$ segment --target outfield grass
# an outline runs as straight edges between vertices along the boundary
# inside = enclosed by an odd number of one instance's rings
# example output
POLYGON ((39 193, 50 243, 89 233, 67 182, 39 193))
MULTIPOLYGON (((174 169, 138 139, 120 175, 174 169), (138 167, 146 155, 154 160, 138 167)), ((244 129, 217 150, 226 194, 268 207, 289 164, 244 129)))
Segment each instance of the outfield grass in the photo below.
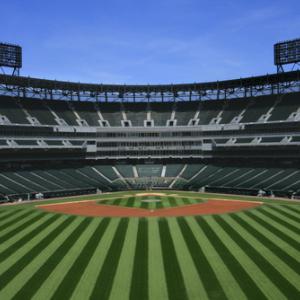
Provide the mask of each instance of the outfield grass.
MULTIPOLYGON (((263 200, 266 204, 258 208, 230 214, 174 218, 95 218, 46 213, 35 208, 36 203, 0 207, 0 299, 81 299, 136 299, 140 300, 179 299, 300 299, 300 205, 296 202, 279 201, 270 199, 263 200)), ((134 196, 135 192, 126 192, 53 200, 48 203, 92 199, 99 200, 99 204, 119 205, 152 209, 196 203, 201 200, 192 197, 201 197, 203 201, 210 198, 258 200, 251 197, 236 197, 171 191, 170 195, 176 193, 179 197, 165 196, 152 196, 162 201, 154 203, 141 202, 143 198, 134 196)))

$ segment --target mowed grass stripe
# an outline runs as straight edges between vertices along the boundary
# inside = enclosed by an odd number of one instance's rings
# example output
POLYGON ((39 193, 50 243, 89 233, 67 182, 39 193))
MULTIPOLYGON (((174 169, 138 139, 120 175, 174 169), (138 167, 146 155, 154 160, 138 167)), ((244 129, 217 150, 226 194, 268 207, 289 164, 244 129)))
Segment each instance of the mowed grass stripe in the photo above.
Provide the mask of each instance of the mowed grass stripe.
MULTIPOLYGON (((5 208, 4 209, 0 209, 0 218, 1 218, 1 215, 5 214, 7 211, 10 211, 8 209, 5 209, 5 208)), ((0 207, 1 208, 1 207, 0 207)), ((3 208, 3 207, 2 208, 3 208)))
POLYGON ((132 275, 130 291, 130 295, 129 299, 133 300, 138 299, 148 300, 148 222, 146 218, 139 218, 138 230, 136 240, 136 246, 134 258, 134 263, 132 275))
POLYGON ((12 209, 3 211, 4 212, 0 217, 0 225, 8 218, 12 216, 19 214, 17 213, 21 213, 25 210, 19 209, 12 209))
MULTIPOLYGON (((21 223, 28 218, 33 216, 39 212, 35 210, 23 210, 24 214, 20 216, 19 215, 19 219, 12 221, 11 224, 5 225, 0 231, 0 237, 7 233, 8 231, 17 226, 21 223)), ((16 217, 15 215, 14 217, 16 217)), ((6 221, 8 221, 7 219, 6 221)))
POLYGON ((144 199, 145 199, 145 197, 135 196, 134 195, 134 199, 132 207, 140 208, 142 203, 141 200, 144 199))
POLYGON ((82 249, 80 253, 63 279, 56 290, 51 299, 69 299, 74 291, 81 277, 91 258, 103 235, 109 224, 110 220, 109 218, 104 218, 99 224, 96 229, 85 245, 82 249))
POLYGON ((169 202, 169 197, 161 197, 163 198, 162 201, 162 207, 165 208, 171 207, 170 200, 169 202))
POLYGON ((258 250, 260 245, 251 243, 247 240, 245 238, 238 230, 238 226, 233 227, 229 225, 228 221, 223 217, 215 215, 214 218, 219 225, 226 231, 228 235, 230 235, 235 242, 240 245, 245 252, 256 264, 260 269, 273 283, 282 293, 286 297, 289 299, 293 299, 293 297, 297 299, 300 298, 300 292, 274 267, 272 263, 263 256, 258 250))
POLYGON ((157 218, 148 218, 148 238, 149 236, 148 244, 149 242, 148 260, 149 292, 149 299, 151 300, 164 299, 168 299, 168 293, 165 275, 163 259, 161 243, 160 235, 157 218))
POLYGON ((152 210, 156 209, 156 202, 149 202, 148 205, 148 209, 152 210))
POLYGON ((173 197, 175 198, 176 206, 181 206, 186 205, 185 200, 185 198, 181 197, 173 197))
POLYGON ((296 233, 287 226, 280 222, 280 220, 278 221, 276 217, 274 219, 270 213, 270 216, 264 214, 259 210, 253 210, 253 214, 254 213, 261 218, 267 222, 268 222, 278 229, 293 240, 295 241, 299 248, 300 243, 299 234, 296 233))
POLYGON ((299 204, 296 205, 292 204, 294 205, 286 204, 282 205, 283 207, 284 205, 284 207, 296 212, 296 213, 300 214, 300 201, 299 204))
POLYGON ((181 206, 185 205, 184 198, 178 197, 175 198, 176 206, 181 206))
POLYGON ((133 207, 134 206, 135 198, 136 197, 129 197, 127 202, 125 206, 128 207, 133 207))
POLYGON ((199 198, 189 198, 190 204, 196 204, 205 202, 205 201, 199 198))
POLYGON ((21 211, 17 211, 17 213, 9 213, 9 214, 4 217, 6 218, 1 219, 0 230, 0 232, 13 224, 21 220, 22 220, 23 216, 25 216, 25 217, 30 214, 34 212, 32 211, 25 211, 19 210, 21 211))
POLYGON ((248 243, 251 244, 254 249, 268 262, 273 266, 276 266, 276 270, 280 275, 284 280, 293 286, 300 291, 300 285, 298 289, 298 287, 300 280, 299 270, 295 269, 294 266, 290 267, 284 259, 286 256, 282 258, 278 257, 278 252, 273 251, 275 248, 270 248, 258 239, 256 235, 253 235, 231 217, 227 216, 223 218, 228 224, 230 226, 248 243))
POLYGON ((115 274, 118 264, 123 246, 128 226, 129 220, 128 218, 122 218, 118 226, 113 240, 109 249, 106 257, 102 267, 96 281, 93 291, 91 295, 91 299, 98 299, 105 300, 109 298, 115 274))
POLYGON ((124 199, 123 197, 120 205, 126 207, 127 207, 128 203, 132 202, 131 201, 130 197, 125 197, 124 199))
POLYGON ((42 218, 35 222, 36 223, 31 224, 25 228, 21 232, 16 234, 8 240, 0 245, 0 253, 6 252, 8 248, 12 247, 14 244, 16 247, 12 251, 7 258, 0 260, 0 274, 8 268, 17 260, 34 246, 43 236, 44 232, 48 232, 52 226, 52 224, 50 224, 45 228, 39 232, 35 233, 37 234, 31 238, 29 243, 25 241, 21 244, 19 244, 20 247, 17 246, 19 241, 29 234, 38 227, 54 215, 48 214, 44 214, 42 218))
POLYGON ((181 200, 184 205, 188 205, 201 203, 204 202, 200 199, 187 197, 181 197, 181 200))
MULTIPOLYGON (((25 235, 23 236, 13 244, 0 253, 0 262, 2 262, 8 258, 9 256, 13 254, 22 247, 27 244, 41 232, 50 225, 57 220, 61 216, 57 215, 52 215, 51 217, 47 218, 44 222, 40 224, 25 235)), ((46 216, 46 214, 41 214, 42 218, 46 216)))
MULTIPOLYGON (((38 289, 48 277, 55 268, 64 258, 70 249, 78 239, 91 222, 91 218, 86 218, 68 235, 64 241, 56 250, 39 269, 27 282, 18 292, 13 299, 17 300, 27 299, 31 299, 38 289)), ((66 288, 66 297, 63 298, 68 300, 68 291, 66 288)))
MULTIPOLYGON (((28 210, 23 209, 15 207, 10 209, 4 210, 2 210, 2 214, 0 216, 0 225, 1 225, 4 223, 2 222, 6 222, 8 218, 15 217, 19 216, 18 215, 28 211, 28 210)), ((0 207, 1 209, 1 204, 0 207)))
MULTIPOLYGON (((9 281, 13 279, 16 274, 24 269, 28 263, 32 260, 41 252, 46 249, 49 244, 55 239, 60 232, 74 220, 74 217, 70 217, 66 219, 56 227, 38 243, 28 252, 20 259, 13 264, 9 269, 2 274, 0 276, 0 290, 4 288, 8 283, 9 281)), ((54 220, 49 219, 48 221, 54 222, 58 218, 52 219, 54 220)))
POLYGON ((149 208, 149 203, 147 202, 142 201, 144 200, 148 200, 151 198, 148 196, 143 196, 145 197, 140 197, 138 198, 139 206, 140 208, 147 209, 149 208))
MULTIPOLYGON (((81 250, 83 249, 87 242, 99 223, 99 219, 95 218, 88 218, 92 221, 85 227, 80 235, 74 242, 68 251, 52 271, 47 278, 42 284, 31 299, 50 299, 53 295, 79 255, 81 250)), ((86 218, 76 216, 75 222, 76 226, 72 225, 73 226, 72 231, 65 235, 66 239, 81 223, 87 220, 86 218)))
POLYGON ((191 256, 193 260, 195 267, 202 282, 204 287, 207 294, 210 299, 227 299, 226 295, 216 276, 216 275, 210 263, 204 253, 201 247, 198 243, 194 235, 187 222, 184 218, 178 218, 177 220, 183 237, 189 250, 191 256))
POLYGON ((220 256, 223 262, 231 273, 237 283, 248 299, 258 299, 262 300, 268 298, 264 293, 261 287, 259 286, 260 278, 261 277, 257 278, 255 271, 249 274, 249 263, 245 266, 241 264, 242 260, 245 264, 245 257, 242 250, 234 245, 231 240, 226 238, 226 236, 223 236, 221 231, 216 225, 215 221, 211 219, 211 217, 204 218, 200 217, 195 217, 198 225, 216 251, 220 256))
POLYGON ((137 218, 130 218, 127 231, 126 236, 120 258, 119 262, 113 282, 113 284, 110 295, 109 300, 130 299, 130 290, 132 279, 132 274, 136 258, 135 254, 137 238, 139 219, 137 218), (125 273, 128 276, 124 276, 125 273))
POLYGON ((33 299, 42 299, 46 298, 50 299, 53 295, 79 255, 81 250, 82 250, 88 241, 90 237, 99 223, 99 219, 95 218, 87 218, 77 217, 75 221, 79 220, 78 223, 85 222, 89 219, 90 221, 79 236, 74 242, 66 254, 61 260, 44 283, 37 292, 33 299))
POLYGON ((243 219, 250 225, 274 243, 280 248, 286 252, 292 257, 298 261, 300 247, 298 251, 293 245, 292 245, 287 242, 285 238, 287 237, 288 238, 284 233, 278 230, 278 229, 271 226, 267 227, 268 226, 264 226, 264 224, 270 225, 269 222, 261 222, 262 220, 258 218, 258 217, 254 215, 254 219, 249 216, 247 211, 242 212, 244 213, 239 214, 242 219, 243 219))
MULTIPOLYGON (((222 259, 219 253, 219 249, 215 249, 196 221, 195 217, 186 217, 185 219, 197 242, 205 258, 210 265, 216 277, 228 299, 233 299, 246 300, 247 298, 245 294, 237 282, 229 269, 222 259)), ((205 274, 205 268, 201 268, 201 272, 205 274)), ((220 295, 216 289, 216 296, 220 295)), ((210 297, 214 299, 218 297, 216 297, 210 297)), ((193 255, 197 255, 197 252, 193 255)))
POLYGON ((16 236, 18 234, 25 230, 29 225, 33 225, 33 224, 41 219, 45 214, 39 213, 35 213, 34 215, 30 214, 23 218, 21 223, 19 222, 17 222, 16 226, 12 226, 8 227, 8 231, 0 237, 0 245, 2 244, 11 238, 16 236))
MULTIPOLYGON (((68 224, 45 249, 38 254, 27 264, 23 270, 16 275, 2 291, 7 298, 13 299, 20 290, 26 285, 28 280, 37 272, 38 272, 57 249, 64 242, 66 238, 74 229, 79 223, 77 218, 72 217, 73 221, 68 224)), ((63 221, 70 217, 64 216, 54 224, 55 226, 48 226, 53 228, 59 224, 57 223, 63 223, 63 221)), ((34 284, 31 288, 35 288, 34 291, 35 293, 43 283, 43 281, 36 289, 34 284)), ((32 299, 24 293, 22 299, 32 299)), ((47 291, 47 296, 42 299, 49 298, 49 291, 47 291)), ((45 232, 44 238, 47 233, 45 232)))
POLYGON ((294 216, 300 218, 300 211, 296 209, 294 209, 294 206, 285 205, 281 205, 280 208, 282 208, 289 212, 290 213, 294 216))
MULTIPOLYGON (((91 295, 95 285, 97 278, 97 274, 99 274, 104 262, 108 252, 110 246, 113 239, 115 235, 116 230, 120 220, 119 218, 110 218, 109 224, 95 250, 82 275, 72 295, 71 299, 81 300, 84 299, 89 299, 91 295)), ((38 300, 43 299, 48 295, 44 292, 44 288, 40 289, 33 299, 34 300, 38 300)), ((49 279, 44 286, 46 288, 52 289, 51 278, 52 274, 49 279)), ((55 281, 55 274, 54 279, 55 281)))
POLYGON ((161 245, 162 249, 163 261, 164 265, 165 275, 167 286, 169 299, 176 300, 181 300, 188 299, 186 288, 184 284, 184 280, 176 254, 175 248, 170 231, 167 220, 163 218, 158 221, 161 245))
POLYGON ((281 205, 281 207, 283 207, 288 210, 294 213, 295 215, 300 216, 300 205, 296 206, 297 205, 281 205))
POLYGON ((199 277, 198 273, 191 256, 189 250, 183 237, 176 218, 167 218, 168 222, 170 231, 174 245, 175 251, 184 281, 184 285, 186 289, 188 299, 192 299, 199 298, 204 300, 209 298, 200 277, 199 277))
POLYGON ((185 205, 189 205, 195 203, 193 200, 193 199, 185 197, 182 197, 182 201, 185 205))
POLYGON ((274 220, 275 221, 288 229, 298 235, 300 234, 300 227, 296 227, 300 225, 298 224, 296 225, 292 224, 292 221, 285 218, 280 214, 277 213, 273 211, 268 207, 269 208, 262 208, 258 209, 262 214, 274 220))
POLYGON ((126 203, 123 205, 126 207, 136 207, 136 203, 137 197, 133 196, 129 196, 131 197, 125 198, 126 199, 126 203))
POLYGON ((300 262, 296 259, 291 256, 286 252, 284 248, 281 247, 275 242, 270 239, 269 235, 265 235, 258 230, 252 226, 251 222, 248 222, 239 215, 235 214, 231 215, 232 219, 236 222, 242 227, 250 234, 257 239, 260 243, 266 247, 271 251, 284 262, 295 272, 299 275, 300 275, 300 262))
POLYGON ((170 196, 168 197, 167 198, 169 202, 170 207, 176 207, 177 205, 177 198, 170 196))
POLYGON ((155 209, 159 209, 163 208, 163 199, 164 197, 157 196, 154 198, 160 201, 158 202, 156 202, 155 205, 155 209))
POLYGON ((275 211, 288 218, 289 219, 295 221, 293 222, 297 222, 300 226, 300 214, 298 217, 291 213, 284 209, 286 208, 280 206, 276 206, 272 205, 274 206, 270 206, 268 207, 275 211))
MULTIPOLYGON (((125 200, 122 198, 117 198, 113 199, 105 200, 105 202, 103 203, 110 205, 119 205, 125 200)), ((101 204, 102 202, 103 201, 98 202, 101 204)))
POLYGON ((123 199, 122 198, 118 198, 114 200, 113 200, 111 204, 112 205, 120 205, 123 199))
MULTIPOLYGON (((206 218, 198 217, 194 217, 198 225, 206 236, 206 238, 210 241, 211 245, 215 248, 224 263, 230 271, 240 288, 244 293, 248 299, 267 299, 267 297, 264 293, 261 287, 258 285, 257 278, 255 272, 249 274, 249 269, 250 265, 243 255, 241 250, 236 248, 232 241, 224 236, 217 226, 216 222, 210 217, 206 218), (241 264, 243 263, 247 265, 241 264)), ((258 280, 260 280, 259 276, 258 280)))
POLYGON ((293 233, 292 233, 286 228, 275 221, 273 219, 266 217, 257 210, 252 210, 254 211, 245 211, 244 213, 251 218, 272 232, 287 243, 292 247, 298 251, 300 250, 300 243, 297 241, 299 240, 298 236, 293 233))

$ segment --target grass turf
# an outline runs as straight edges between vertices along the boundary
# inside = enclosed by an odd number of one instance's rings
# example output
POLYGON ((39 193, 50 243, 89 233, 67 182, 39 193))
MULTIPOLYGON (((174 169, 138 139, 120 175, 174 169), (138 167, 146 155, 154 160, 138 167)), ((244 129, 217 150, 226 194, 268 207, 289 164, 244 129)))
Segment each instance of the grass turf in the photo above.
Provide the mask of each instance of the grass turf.
POLYGON ((139 196, 133 197, 135 196, 126 197, 126 196, 109 199, 102 200, 98 201, 98 204, 105 205, 112 205, 128 207, 133 207, 147 209, 158 209, 166 207, 175 207, 184 205, 200 203, 204 202, 204 200, 200 198, 189 198, 185 196, 160 196, 154 195, 156 196, 139 196), (151 200, 155 200, 152 203, 151 200))
MULTIPOLYGON (((35 209, 34 203, 21 205, 0 207, 0 299, 156 299, 296 299, 300 298, 300 207, 298 203, 279 200, 261 199, 267 204, 258 208, 232 214, 171 218, 88 218, 47 213, 35 209)), ((219 198, 257 200, 256 198, 177 192, 178 196, 152 196, 162 202, 149 203, 140 201, 145 197, 135 197, 135 192, 121 193, 64 199, 57 199, 48 203, 88 199, 103 200, 106 204, 151 209, 197 203, 199 195, 202 199, 219 198)))

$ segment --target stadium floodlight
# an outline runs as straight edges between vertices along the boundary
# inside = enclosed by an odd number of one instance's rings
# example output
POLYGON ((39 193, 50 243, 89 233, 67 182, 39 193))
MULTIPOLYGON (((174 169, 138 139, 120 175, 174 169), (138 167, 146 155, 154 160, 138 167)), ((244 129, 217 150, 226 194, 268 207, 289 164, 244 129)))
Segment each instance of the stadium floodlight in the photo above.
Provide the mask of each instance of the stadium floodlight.
POLYGON ((279 72, 283 72, 284 70, 283 66, 289 64, 293 64, 292 70, 293 69, 294 69, 296 65, 299 65, 300 61, 300 39, 295 39, 293 40, 285 41, 277 43, 274 45, 274 63, 277 67, 277 71, 279 72))
POLYGON ((3 71, 3 67, 13 68, 13 75, 19 75, 19 71, 22 66, 22 49, 21 47, 17 45, 4 43, 0 43, 0 67, 3 71))

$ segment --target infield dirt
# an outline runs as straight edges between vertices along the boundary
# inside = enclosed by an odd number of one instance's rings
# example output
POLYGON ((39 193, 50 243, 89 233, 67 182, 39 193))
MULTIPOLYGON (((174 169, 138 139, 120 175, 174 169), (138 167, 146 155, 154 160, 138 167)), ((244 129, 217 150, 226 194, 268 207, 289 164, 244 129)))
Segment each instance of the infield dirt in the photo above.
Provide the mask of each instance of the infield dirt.
POLYGON ((160 217, 183 216, 203 215, 212 214, 221 214, 240 211, 253 208, 261 205, 263 202, 245 201, 215 199, 217 200, 211 200, 201 203, 187 205, 174 207, 163 208, 155 210, 150 210, 141 208, 117 206, 113 205, 101 205, 94 200, 63 203, 46 205, 38 205, 37 207, 45 211, 52 212, 84 216, 103 217, 160 217))

